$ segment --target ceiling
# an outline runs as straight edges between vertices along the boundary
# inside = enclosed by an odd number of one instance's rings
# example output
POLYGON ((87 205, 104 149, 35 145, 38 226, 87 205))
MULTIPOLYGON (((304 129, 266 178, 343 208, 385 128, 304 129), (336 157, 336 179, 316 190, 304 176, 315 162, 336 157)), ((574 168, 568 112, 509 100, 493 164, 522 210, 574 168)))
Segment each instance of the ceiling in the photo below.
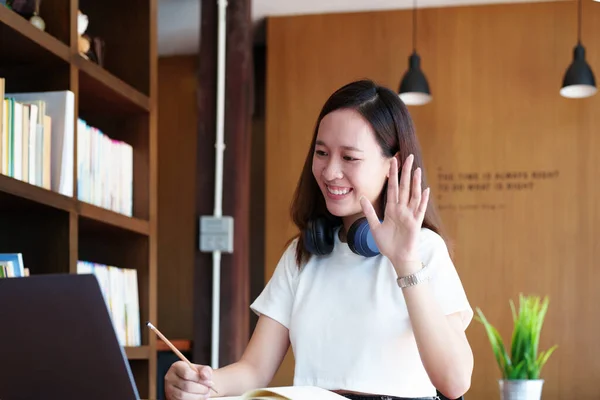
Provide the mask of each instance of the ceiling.
MULTIPOLYGON (((199 44, 200 0, 159 0, 158 21, 158 52, 162 56, 197 53, 199 44)), ((252 14, 256 27, 267 16, 325 13, 387 10, 412 8, 413 0, 252 0, 252 14)), ((509 3, 539 1, 544 0, 418 0, 418 7, 447 7, 465 5, 509 3)))

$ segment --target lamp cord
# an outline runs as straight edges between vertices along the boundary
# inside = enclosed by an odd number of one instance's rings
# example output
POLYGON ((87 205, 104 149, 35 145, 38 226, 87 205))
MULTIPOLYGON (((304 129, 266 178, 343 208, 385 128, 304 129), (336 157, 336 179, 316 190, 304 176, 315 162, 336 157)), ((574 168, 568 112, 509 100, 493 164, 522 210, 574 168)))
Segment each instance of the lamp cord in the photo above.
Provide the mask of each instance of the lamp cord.
POLYGON ((416 39, 417 25, 416 14, 417 0, 414 0, 413 3, 413 52, 416 52, 416 39))
POLYGON ((582 28, 581 24, 582 14, 582 1, 580 0, 578 0, 578 43, 580 46, 581 42, 581 32, 582 28))

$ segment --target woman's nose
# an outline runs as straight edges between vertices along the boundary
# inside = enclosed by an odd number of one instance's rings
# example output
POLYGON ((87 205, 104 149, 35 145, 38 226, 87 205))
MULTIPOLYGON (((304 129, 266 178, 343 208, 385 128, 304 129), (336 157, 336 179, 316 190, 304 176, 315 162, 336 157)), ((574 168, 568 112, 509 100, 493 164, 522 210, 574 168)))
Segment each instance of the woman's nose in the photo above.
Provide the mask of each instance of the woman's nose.
POLYGON ((338 163, 337 163, 333 161, 328 163, 323 171, 323 177, 328 181, 332 181, 337 179, 341 179, 343 177, 343 173, 339 167, 338 163))

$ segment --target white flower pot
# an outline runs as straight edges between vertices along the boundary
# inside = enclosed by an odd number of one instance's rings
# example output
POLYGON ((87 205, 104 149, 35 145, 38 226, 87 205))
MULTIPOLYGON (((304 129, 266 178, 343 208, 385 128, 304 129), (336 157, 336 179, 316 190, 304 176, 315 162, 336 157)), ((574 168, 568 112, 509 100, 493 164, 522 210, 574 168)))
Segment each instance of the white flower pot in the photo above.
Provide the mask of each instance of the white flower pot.
POLYGON ((502 400, 541 400, 542 390, 544 379, 530 380, 506 380, 503 379, 499 380, 500 398, 502 400))

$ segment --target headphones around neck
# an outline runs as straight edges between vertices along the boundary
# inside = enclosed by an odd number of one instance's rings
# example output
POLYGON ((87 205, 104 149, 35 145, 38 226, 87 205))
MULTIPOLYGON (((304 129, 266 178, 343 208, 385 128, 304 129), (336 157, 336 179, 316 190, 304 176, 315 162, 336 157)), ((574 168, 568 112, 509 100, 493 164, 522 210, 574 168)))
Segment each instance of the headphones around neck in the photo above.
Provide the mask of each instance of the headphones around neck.
MULTIPOLYGON (((334 247, 336 230, 341 225, 338 223, 333 223, 327 219, 322 217, 308 221, 307 227, 303 233, 304 246, 307 251, 315 255, 326 255, 331 253, 334 247)), ((349 247, 355 254, 367 257, 372 257, 380 254, 379 250, 371 233, 369 225, 366 217, 362 217, 353 223, 347 233, 347 243, 349 247)))

